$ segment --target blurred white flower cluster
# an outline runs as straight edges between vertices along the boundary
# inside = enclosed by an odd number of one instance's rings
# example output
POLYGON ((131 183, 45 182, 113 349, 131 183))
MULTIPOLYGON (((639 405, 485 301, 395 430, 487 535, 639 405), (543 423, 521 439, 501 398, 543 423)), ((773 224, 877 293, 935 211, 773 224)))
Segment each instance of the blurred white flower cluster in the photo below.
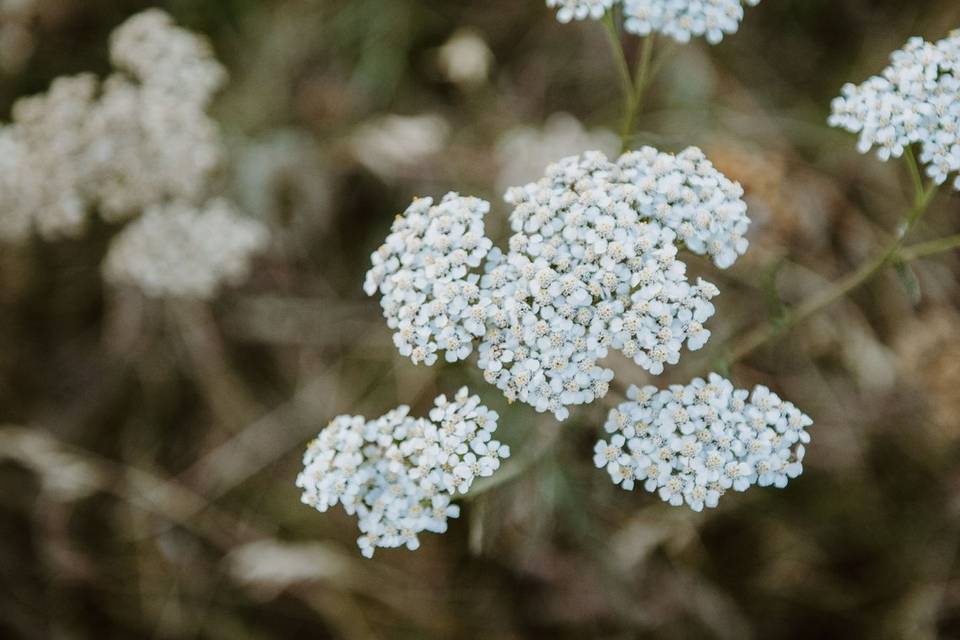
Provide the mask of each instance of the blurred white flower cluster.
POLYGON ((567 23, 573 20, 581 20, 589 18, 596 20, 601 19, 617 0, 545 0, 548 7, 557 9, 557 19, 562 23, 567 23))
POLYGON ((481 34, 471 29, 460 29, 452 35, 448 41, 437 50, 437 62, 440 70, 448 80, 464 88, 470 88, 478 86, 487 80, 493 60, 493 54, 481 34))
POLYGON ((547 0, 547 7, 557 8, 557 20, 565 23, 575 19, 580 20, 588 18, 599 20, 616 4, 621 4, 625 31, 642 36, 658 33, 668 36, 681 43, 687 43, 694 37, 704 37, 712 44, 718 44, 725 35, 736 33, 744 16, 744 5, 757 6, 761 0, 547 0))
POLYGON ((46 94, 19 100, 13 107, 13 124, 0 127, 0 238, 8 242, 24 242, 34 229, 46 238, 77 235, 83 230, 90 199, 90 171, 89 152, 92 136, 88 124, 98 88, 96 79, 88 74, 55 80, 46 94))
POLYGON ((225 154, 218 127, 206 113, 214 93, 224 84, 227 74, 204 39, 174 25, 169 15, 159 10, 148 10, 127 20, 111 34, 110 57, 117 71, 102 82, 88 74, 54 80, 48 93, 19 100, 14 106, 12 123, 0 128, 0 239, 15 243, 26 241, 33 230, 49 240, 82 233, 89 213, 95 210, 108 222, 123 221, 151 208, 151 220, 119 236, 107 268, 113 278, 131 282, 152 294, 212 296, 211 279, 234 276, 238 269, 213 267, 227 258, 223 255, 190 262, 196 269, 207 265, 215 270, 204 272, 171 267, 165 259, 151 266, 148 261, 186 248, 156 249, 163 241, 159 233, 171 231, 170 244, 181 241, 185 221, 191 218, 223 231, 232 223, 239 225, 235 233, 221 233, 219 252, 232 240, 234 254, 227 262, 247 259, 241 252, 262 248, 266 231, 232 214, 224 215, 227 206, 209 201, 215 176, 225 154), (133 246, 155 248, 142 256, 131 256, 133 246), (170 210, 178 213, 169 221, 159 221, 157 217, 170 210), (253 234, 258 242, 237 240, 253 234), (205 209, 217 211, 216 216, 201 212, 205 209), (123 259, 136 261, 123 266, 123 259))
MULTIPOLYGON (((845 84, 840 96, 834 99, 829 124, 859 134, 858 150, 863 154, 875 147, 881 160, 902 156, 909 145, 920 144, 920 161, 926 165, 926 172, 938 184, 943 184, 950 174, 960 172, 960 30, 933 44, 918 37, 911 38, 904 48, 893 53, 890 65, 883 70, 882 75, 872 77, 860 85, 845 84)), ((954 180, 954 187, 960 191, 960 176, 954 180)))
POLYGON ((675 385, 666 390, 631 387, 628 392, 629 400, 610 411, 605 428, 612 438, 598 441, 595 447, 594 462, 598 468, 606 469, 613 482, 630 491, 638 481, 648 491, 658 493, 662 500, 676 506, 686 504, 695 511, 716 507, 720 497, 728 490, 744 491, 753 485, 783 487, 802 473, 802 462, 812 420, 789 402, 784 401, 764 386, 756 386, 752 392, 735 389, 731 382, 712 373, 707 380, 696 378, 688 385, 675 385))
POLYGON ((434 114, 404 116, 391 114, 382 116, 366 122, 358 127, 349 137, 349 148, 356 159, 374 173, 387 180, 392 180, 415 171, 417 166, 442 150, 445 146, 450 133, 450 125, 442 116, 434 114))
POLYGON ((543 168, 557 159, 582 153, 588 150, 598 150, 609 155, 618 154, 621 144, 619 136, 608 129, 603 128, 587 130, 577 118, 568 113, 559 112, 548 116, 542 127, 524 126, 509 129, 499 137, 496 146, 496 158, 500 166, 496 186, 502 193, 513 185, 526 183, 538 179, 542 174, 543 168))
POLYGON ((214 58, 212 51, 205 40, 174 25, 168 15, 158 10, 150 10, 130 18, 111 35, 111 60, 116 68, 127 73, 114 73, 104 82, 100 99, 92 111, 89 123, 91 139, 89 155, 93 193, 101 214, 108 220, 119 220, 138 213, 146 206, 167 199, 177 199, 199 204, 208 195, 212 179, 223 160, 224 151, 218 127, 205 113, 213 96, 226 81, 226 72, 214 58))
POLYGON ((447 529, 447 519, 459 517, 459 507, 452 502, 455 497, 468 491, 474 479, 491 476, 510 454, 508 447, 493 439, 498 417, 464 387, 450 401, 443 394, 437 398, 428 419, 410 417, 406 406, 402 406, 375 420, 366 421, 362 416, 339 416, 310 443, 304 457, 304 467, 295 484, 303 490, 302 501, 322 512, 340 503, 348 514, 357 516, 361 535, 357 542, 364 556, 372 557, 376 548, 419 547, 418 534, 425 532, 444 533, 447 529))
POLYGON ((570 406, 590 403, 606 395, 613 372, 598 365, 610 349, 619 350, 653 375, 678 362, 682 345, 699 350, 711 335, 703 323, 715 313, 711 300, 719 290, 702 279, 690 283, 677 251, 680 245, 696 254, 709 255, 720 269, 728 267, 748 248, 744 235, 749 224, 740 186, 721 175, 698 149, 690 148, 675 156, 647 147, 610 161, 601 152, 589 152, 551 164, 542 180, 508 190, 505 200, 514 207, 509 219, 514 232, 505 253, 484 237, 483 217, 490 207, 486 202, 449 193, 437 208, 428 200, 419 200, 398 217, 385 244, 374 253, 364 288, 370 296, 380 292, 383 311, 401 354, 430 365, 443 350, 448 361, 462 360, 472 352, 474 336, 480 338, 478 363, 487 381, 497 386, 510 401, 518 400, 565 420, 570 406))
POLYGON ((249 256, 264 249, 269 238, 266 229, 259 223, 237 213, 228 201, 216 198, 200 208, 181 203, 149 206, 142 216, 128 225, 112 242, 103 266, 104 276, 113 284, 131 284, 139 287, 150 297, 179 297, 212 298, 221 284, 239 284, 249 276, 249 256))

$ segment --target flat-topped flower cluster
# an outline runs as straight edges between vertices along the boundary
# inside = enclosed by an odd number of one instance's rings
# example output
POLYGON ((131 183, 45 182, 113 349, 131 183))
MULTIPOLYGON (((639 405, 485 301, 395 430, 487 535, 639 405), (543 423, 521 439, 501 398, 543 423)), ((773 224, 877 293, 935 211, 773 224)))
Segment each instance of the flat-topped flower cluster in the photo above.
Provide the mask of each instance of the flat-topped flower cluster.
POLYGON ((211 259, 193 258, 189 263, 196 269, 169 269, 169 260, 150 265, 149 259, 178 251, 177 247, 160 248, 161 242, 176 243, 184 224, 196 223, 195 236, 216 217, 218 230, 236 225, 238 233, 223 233, 215 244, 225 250, 227 242, 255 235, 258 242, 238 241, 229 246, 231 260, 248 261, 251 253, 265 246, 267 231, 261 224, 241 217, 211 198, 213 183, 226 155, 219 129, 207 112, 214 94, 224 85, 227 76, 205 39, 176 26, 167 14, 154 8, 131 17, 111 34, 110 57, 116 71, 102 81, 90 74, 58 78, 46 93, 22 99, 14 105, 12 124, 0 127, 0 240, 21 244, 35 231, 48 240, 82 234, 92 210, 109 222, 125 221, 151 209, 151 219, 128 232, 141 234, 150 227, 149 241, 157 250, 131 257, 127 249, 144 243, 121 232, 108 270, 115 275, 122 257, 130 258, 125 280, 157 295, 212 295, 222 275, 233 275, 237 269, 219 270, 211 259), (176 220, 156 221, 162 211, 177 211, 176 220), (163 229, 175 231, 165 242, 157 233, 163 229), (166 285, 157 287, 157 277, 166 285))
POLYGON ((620 5, 626 31, 641 36, 658 33, 668 36, 681 43, 687 43, 694 37, 704 37, 712 44, 719 43, 725 35, 736 33, 744 16, 744 5, 757 6, 761 0, 546 0, 547 7, 557 8, 557 19, 564 24, 573 20, 593 19, 599 21, 614 5, 620 5))
POLYGON ((467 492, 476 478, 490 476, 510 454, 509 447, 492 438, 497 426, 498 415, 484 405, 464 387, 449 401, 443 394, 437 398, 428 419, 410 417, 408 407, 402 406, 375 420, 368 421, 361 416, 339 416, 309 445, 304 458, 304 468, 295 482, 303 490, 302 501, 322 512, 338 504, 350 515, 356 515, 361 535, 356 542, 364 556, 372 557, 376 548, 419 547, 418 534, 425 532, 444 533, 449 519, 459 517, 459 507, 452 502, 456 496, 467 492))
POLYGON ((703 324, 713 315, 717 287, 701 279, 690 282, 678 248, 711 258, 720 269, 730 266, 748 247, 744 235, 749 224, 740 186, 721 175, 696 147, 674 156, 646 146, 612 161, 597 151, 570 157, 550 166, 542 180, 508 190, 505 200, 514 207, 509 219, 514 232, 505 253, 485 237, 483 218, 490 209, 487 202, 450 193, 437 206, 429 199, 416 200, 395 222, 385 244, 374 254, 364 287, 369 295, 380 292, 383 311, 400 352, 415 362, 433 363, 441 352, 450 363, 467 358, 479 338, 478 363, 487 381, 498 387, 510 401, 519 400, 564 420, 573 405, 587 404, 606 395, 613 372, 597 364, 613 348, 655 375, 678 361, 683 346, 699 350, 711 335, 703 324))
MULTIPOLYGON (((926 165, 926 173, 938 184, 943 184, 949 176, 960 171, 960 31, 955 31, 946 38, 932 44, 918 37, 911 38, 903 48, 891 54, 891 64, 879 74, 859 85, 845 84, 840 95, 833 102, 829 124, 859 134, 858 149, 863 154, 875 147, 881 160, 902 156, 910 145, 917 144, 920 148, 920 161, 926 165)), ((960 191, 960 175, 954 181, 954 188, 960 191)))
POLYGON ((695 511, 716 507, 719 499, 728 490, 744 491, 752 485, 785 487, 790 480, 801 474, 805 446, 810 440, 807 428, 813 421, 789 402, 784 401, 764 386, 757 386, 750 392, 734 388, 732 382, 712 373, 707 380, 696 378, 688 385, 674 385, 665 390, 650 386, 639 389, 633 385, 628 391, 629 400, 610 411, 605 428, 611 436, 609 440, 599 440, 595 447, 594 462, 598 468, 605 468, 614 483, 630 490, 638 483, 674 506, 686 504, 695 511))

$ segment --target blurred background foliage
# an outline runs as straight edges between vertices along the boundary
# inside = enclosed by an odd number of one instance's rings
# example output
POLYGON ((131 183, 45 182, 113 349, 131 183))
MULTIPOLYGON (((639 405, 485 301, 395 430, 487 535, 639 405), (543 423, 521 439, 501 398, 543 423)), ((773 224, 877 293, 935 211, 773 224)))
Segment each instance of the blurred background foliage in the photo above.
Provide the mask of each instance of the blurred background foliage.
MULTIPOLYGON (((395 352, 376 303, 361 294, 368 256, 412 197, 458 191, 492 199, 494 238, 506 238, 501 187, 534 178, 557 155, 610 145, 622 103, 602 28, 594 23, 560 26, 540 0, 173 0, 162 4, 180 24, 208 35, 233 78, 214 108, 231 148, 231 165, 219 179, 248 211, 271 224, 275 242, 249 282, 210 305, 148 301, 133 292, 105 289, 97 269, 114 227, 98 222, 81 239, 4 249, 0 255, 0 419, 11 426, 0 429, 0 636, 14 638, 830 638, 960 638, 960 446, 960 261, 955 253, 931 257, 890 272, 758 351, 730 372, 740 388, 767 383, 816 419, 806 472, 786 490, 760 489, 728 497, 710 514, 671 508, 645 492, 623 492, 591 466, 591 446, 616 393, 561 425, 521 405, 508 406, 471 366, 414 367, 395 352), (517 476, 468 502, 448 535, 424 535, 422 550, 383 552, 365 562, 355 550, 355 523, 337 510, 323 516, 301 505, 293 483, 305 443, 335 415, 348 412, 374 417, 401 402, 423 412, 435 395, 466 383, 502 413, 501 434, 515 449, 517 476)), ((696 263, 722 290, 712 327, 714 346, 780 314, 871 256, 910 201, 910 180, 901 166, 857 155, 853 137, 825 127, 830 100, 845 81, 862 81, 912 34, 936 40, 960 24, 960 5, 950 0, 769 0, 748 11, 741 31, 718 46, 657 44, 667 54, 634 141, 672 150, 699 145, 723 172, 744 183, 753 220, 751 252, 727 273, 696 263)), ((108 70, 107 35, 125 18, 152 3, 120 0, 0 0, 0 112, 6 120, 16 97, 42 91, 58 75, 108 70)), ((960 197, 943 193, 916 233, 918 241, 960 231, 960 197)), ((711 349, 686 358, 656 383, 684 382, 711 369, 711 349)), ((651 383, 637 367, 613 361, 624 383, 651 383)))

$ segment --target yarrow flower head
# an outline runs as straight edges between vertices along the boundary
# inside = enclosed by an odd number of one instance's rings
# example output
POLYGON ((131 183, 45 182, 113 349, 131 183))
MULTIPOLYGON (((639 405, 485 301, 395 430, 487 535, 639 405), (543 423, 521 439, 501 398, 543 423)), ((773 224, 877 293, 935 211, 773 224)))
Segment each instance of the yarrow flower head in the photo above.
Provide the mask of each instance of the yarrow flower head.
MULTIPOLYGON (((926 165, 926 173, 938 184, 944 184, 950 175, 960 171, 960 30, 935 43, 926 42, 920 37, 911 38, 903 48, 891 54, 891 64, 876 76, 859 85, 845 84, 840 96, 833 100, 829 124, 859 134, 858 149, 863 154, 874 148, 881 160, 902 156, 911 144, 920 145, 920 161, 926 165)), ((954 188, 960 191, 960 175, 954 179, 954 188)))
POLYGON ((627 401, 610 411, 605 429, 610 435, 609 440, 598 440, 594 450, 594 464, 606 470, 614 483, 630 491, 639 481, 648 492, 656 492, 662 500, 676 506, 685 504, 695 511, 716 507, 721 496, 728 490, 744 491, 753 485, 783 487, 802 473, 802 462, 812 420, 789 402, 782 400, 765 386, 757 386, 751 391, 735 389, 732 383, 715 373, 706 380, 696 378, 688 385, 674 385, 665 391, 651 387, 629 388, 627 401))
POLYGON ((710 44, 718 44, 726 34, 732 34, 737 31, 744 16, 744 4, 755 7, 761 0, 623 0, 625 23, 625 29, 629 32, 644 36, 654 32, 666 35, 681 43, 688 43, 692 37, 705 37, 710 44))
POLYGON ((557 19, 562 23, 589 18, 600 20, 614 5, 621 4, 625 29, 632 34, 644 36, 654 33, 660 33, 682 43, 687 43, 694 37, 704 37, 712 44, 718 44, 726 34, 736 33, 744 16, 744 5, 757 6, 761 0, 547 0, 547 7, 557 8, 557 19))
POLYGON ((604 15, 614 4, 618 0, 545 0, 548 7, 557 9, 557 20, 562 23, 567 23, 573 20, 583 20, 588 18, 596 20, 601 19, 604 15))
POLYGON ((402 406, 375 420, 368 421, 361 416, 339 416, 310 443, 304 457, 304 467, 295 484, 303 490, 302 501, 322 512, 340 503, 349 515, 356 515, 361 535, 356 542, 364 556, 372 557, 376 548, 419 548, 418 534, 424 532, 445 533, 448 519, 459 517, 459 507, 452 502, 458 494, 466 494, 476 477, 490 477, 510 454, 509 447, 494 439, 498 415, 485 406, 464 387, 451 400, 439 395, 428 419, 410 417, 408 407, 402 406))
POLYGON ((416 363, 433 364, 441 351, 449 363, 462 360, 472 352, 474 338, 483 334, 489 299, 482 296, 478 285, 479 275, 470 271, 479 267, 493 244, 485 235, 483 218, 489 210, 489 203, 476 198, 466 198, 451 192, 436 206, 431 198, 419 198, 401 215, 397 217, 385 242, 372 256, 373 266, 367 274, 364 286, 367 295, 381 294, 381 304, 389 327, 395 330, 394 341, 400 353, 416 363))
POLYGON ((730 266, 748 247, 744 234, 749 223, 740 187, 717 172, 698 149, 691 148, 675 156, 647 147, 611 161, 598 151, 570 157, 550 166, 542 180, 507 190, 512 235, 506 253, 483 238, 482 218, 489 208, 485 202, 449 194, 438 207, 420 200, 394 223, 393 232, 374 256, 364 289, 371 295, 379 291, 383 310, 400 352, 416 362, 433 362, 436 351, 445 350, 448 362, 469 356, 474 338, 479 338, 478 363, 487 381, 497 386, 509 400, 519 400, 564 420, 571 405, 586 404, 605 396, 614 372, 597 364, 613 348, 655 375, 679 360, 682 345, 694 350, 703 346, 711 334, 703 325, 715 312, 710 301, 719 291, 705 280, 688 281, 685 263, 678 258, 678 245, 711 258, 719 268, 730 266), (474 269, 483 259, 482 276, 474 269), (445 221, 438 232, 435 221, 445 221))

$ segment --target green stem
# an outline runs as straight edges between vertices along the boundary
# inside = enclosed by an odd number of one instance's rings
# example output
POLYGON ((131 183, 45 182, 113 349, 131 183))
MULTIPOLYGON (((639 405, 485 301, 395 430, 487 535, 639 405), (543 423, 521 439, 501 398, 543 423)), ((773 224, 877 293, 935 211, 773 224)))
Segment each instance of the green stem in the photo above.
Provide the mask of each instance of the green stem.
POLYGON ((905 247, 899 252, 897 257, 904 262, 909 262, 921 258, 949 251, 953 249, 960 248, 960 234, 953 235, 915 244, 905 247))
POLYGON ((654 38, 652 34, 643 39, 636 68, 635 77, 631 77, 630 66, 623 48, 619 31, 617 27, 613 10, 605 14, 603 20, 624 96, 624 111, 621 129, 621 154, 629 149, 631 139, 638 115, 643 107, 645 91, 655 73, 659 65, 653 65, 654 38))
POLYGON ((612 11, 608 11, 605 15, 603 19, 614 60, 619 75, 624 96, 625 110, 629 111, 631 105, 635 99, 633 82, 630 75, 629 66, 614 19, 612 11))
POLYGON ((641 48, 640 57, 637 67, 636 76, 633 86, 632 98, 628 104, 621 133, 621 154, 629 149, 631 138, 638 114, 642 109, 646 89, 652 76, 651 65, 653 55, 654 36, 651 34, 644 38, 641 48))
MULTIPOLYGON (((937 191, 937 185, 931 185, 927 190, 921 189, 917 202, 904 217, 904 223, 898 234, 876 255, 855 271, 837 281, 833 285, 787 312, 778 322, 765 324, 746 333, 738 340, 721 361, 721 365, 728 367, 744 358, 762 346, 829 306, 868 281, 890 263, 897 259, 904 260, 904 253, 912 248, 902 249, 906 234, 928 209, 929 205, 937 191)), ((914 253, 922 244, 912 249, 914 253)), ((928 246, 934 243, 923 243, 928 246)))
POLYGON ((906 146, 905 157, 911 177, 914 188, 915 196, 915 201, 919 202, 923 195, 924 191, 922 174, 918 163, 914 153, 912 147, 906 146))

